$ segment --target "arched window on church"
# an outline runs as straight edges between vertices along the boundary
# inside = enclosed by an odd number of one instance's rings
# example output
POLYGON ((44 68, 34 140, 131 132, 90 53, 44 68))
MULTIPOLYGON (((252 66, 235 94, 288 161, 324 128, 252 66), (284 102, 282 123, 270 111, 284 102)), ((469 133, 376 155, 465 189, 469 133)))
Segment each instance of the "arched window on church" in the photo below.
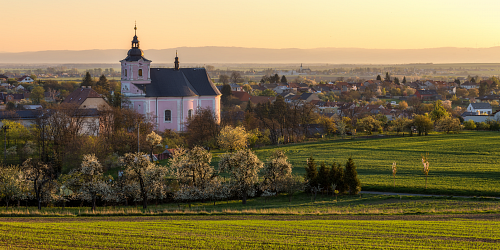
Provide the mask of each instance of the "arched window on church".
POLYGON ((193 109, 189 109, 188 112, 188 119, 191 119, 193 114, 193 109))
POLYGON ((127 76, 127 69, 125 69, 124 74, 126 78, 127 76))
POLYGON ((140 69, 139 68, 138 75, 142 77, 143 73, 142 69, 140 69))
POLYGON ((165 110, 164 113, 164 121, 166 122, 170 122, 171 120, 171 110, 165 110))

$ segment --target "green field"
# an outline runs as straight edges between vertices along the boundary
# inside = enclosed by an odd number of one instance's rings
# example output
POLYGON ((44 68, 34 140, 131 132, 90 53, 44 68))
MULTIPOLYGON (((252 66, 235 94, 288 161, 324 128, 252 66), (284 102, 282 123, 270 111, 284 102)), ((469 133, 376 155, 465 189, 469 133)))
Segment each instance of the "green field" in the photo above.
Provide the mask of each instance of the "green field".
POLYGON ((315 199, 309 194, 302 193, 294 196, 291 203, 287 195, 279 195, 275 197, 254 197, 249 199, 244 206, 240 200, 216 201, 198 202, 182 203, 150 204, 147 209, 131 206, 113 206, 99 207, 93 213, 89 207, 46 207, 40 211, 35 207, 0 207, 0 217, 61 217, 138 216, 207 215, 398 215, 431 214, 471 214, 500 213, 500 200, 491 198, 475 198, 429 197, 363 194, 354 196, 343 195, 336 197, 320 194, 315 199))
POLYGON ((7 248, 69 249, 86 249, 90 248, 109 249, 276 249, 315 249, 319 248, 340 249, 412 249, 416 248, 451 249, 500 249, 500 221, 491 216, 464 217, 459 219, 444 217, 378 217, 352 218, 345 217, 297 216, 193 216, 191 217, 124 217, 102 218, 5 218, 0 220, 0 246, 7 248))
MULTIPOLYGON (((305 174, 304 166, 308 157, 313 156, 318 164, 324 162, 330 165, 335 161, 344 164, 350 156, 354 159, 362 185, 362 190, 417 193, 482 196, 500 196, 500 132, 463 132, 459 134, 433 134, 428 136, 398 137, 387 138, 344 140, 330 140, 281 146, 280 149, 285 150, 293 167, 293 174, 305 174), (425 190, 425 177, 422 171, 421 155, 429 153, 430 172, 428 178, 428 188, 425 190), (397 162, 396 188, 393 187, 393 182, 391 168, 393 162, 397 162)), ((257 154, 263 162, 276 147, 268 147, 255 150, 257 154)), ((214 164, 218 163, 216 157, 214 164)))

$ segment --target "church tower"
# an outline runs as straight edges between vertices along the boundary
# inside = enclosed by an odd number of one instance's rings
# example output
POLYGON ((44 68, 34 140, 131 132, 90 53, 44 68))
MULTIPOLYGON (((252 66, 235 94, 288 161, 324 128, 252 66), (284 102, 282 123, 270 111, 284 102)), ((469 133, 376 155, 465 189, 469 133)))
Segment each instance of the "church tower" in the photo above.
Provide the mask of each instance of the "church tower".
POLYGON ((132 41, 131 49, 128 52, 126 58, 120 61, 121 63, 121 92, 126 96, 141 96, 145 95, 146 86, 151 83, 151 78, 150 67, 151 61, 145 58, 142 50, 140 49, 139 42, 136 32, 138 27, 134 26, 135 34, 132 41))

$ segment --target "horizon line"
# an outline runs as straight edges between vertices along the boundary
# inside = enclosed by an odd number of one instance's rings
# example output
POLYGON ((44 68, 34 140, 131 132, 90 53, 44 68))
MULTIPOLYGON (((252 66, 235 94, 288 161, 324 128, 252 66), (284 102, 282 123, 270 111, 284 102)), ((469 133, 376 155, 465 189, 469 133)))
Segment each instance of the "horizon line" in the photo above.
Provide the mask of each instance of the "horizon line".
MULTIPOLYGON (((144 50, 168 50, 182 48, 228 48, 251 49, 279 50, 307 50, 330 49, 348 49, 371 50, 391 50, 395 51, 400 50, 418 50, 441 49, 489 49, 496 48, 500 47, 500 46, 484 47, 440 47, 418 48, 405 48, 401 49, 389 48, 371 48, 349 47, 328 47, 306 48, 275 48, 249 47, 227 46, 192 46, 194 47, 186 46, 181 46, 183 47, 178 47, 158 49, 153 48, 149 49, 141 49, 144 50)), ((18 53, 31 53, 40 52, 63 51, 71 51, 75 52, 82 51, 88 51, 111 50, 127 50, 130 48, 119 49, 113 48, 108 49, 72 49, 50 50, 26 51, 18 51, 14 52, 4 51, 0 51, 0 53, 7 53, 11 54, 18 53)))

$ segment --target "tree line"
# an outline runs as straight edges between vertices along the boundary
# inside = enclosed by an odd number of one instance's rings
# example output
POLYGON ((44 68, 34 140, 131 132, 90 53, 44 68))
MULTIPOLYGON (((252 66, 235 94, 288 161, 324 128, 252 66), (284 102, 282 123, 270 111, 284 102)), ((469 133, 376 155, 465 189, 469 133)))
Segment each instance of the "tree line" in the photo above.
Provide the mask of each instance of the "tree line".
MULTIPOLYGON (((241 199, 244 205, 249 197, 260 196, 272 196, 282 193, 288 195, 290 201, 295 193, 323 185, 328 188, 333 180, 341 193, 356 194, 361 189, 353 161, 349 158, 344 171, 335 166, 325 176, 332 176, 333 179, 323 180, 324 166, 317 173, 312 158, 308 160, 305 177, 292 175, 292 167, 284 151, 275 150, 265 163, 260 160, 252 150, 246 148, 230 151, 220 156, 217 169, 211 163, 213 157, 209 151, 201 147, 195 147, 189 150, 181 148, 175 151, 168 165, 160 165, 150 160, 147 152, 127 153, 117 159, 117 178, 106 174, 106 168, 94 154, 84 154, 81 162, 67 174, 62 174, 56 165, 29 158, 20 165, 9 165, 0 167, 0 197, 8 204, 15 201, 36 201, 39 210, 43 204, 56 203, 65 206, 66 202, 73 201, 88 202, 94 211, 98 203, 117 204, 141 203, 145 210, 150 202, 176 201, 180 202, 201 201, 213 201, 233 199, 241 199)), ((154 145, 159 140, 150 140, 150 145, 154 145)), ((150 138, 157 138, 152 131, 150 138)))

